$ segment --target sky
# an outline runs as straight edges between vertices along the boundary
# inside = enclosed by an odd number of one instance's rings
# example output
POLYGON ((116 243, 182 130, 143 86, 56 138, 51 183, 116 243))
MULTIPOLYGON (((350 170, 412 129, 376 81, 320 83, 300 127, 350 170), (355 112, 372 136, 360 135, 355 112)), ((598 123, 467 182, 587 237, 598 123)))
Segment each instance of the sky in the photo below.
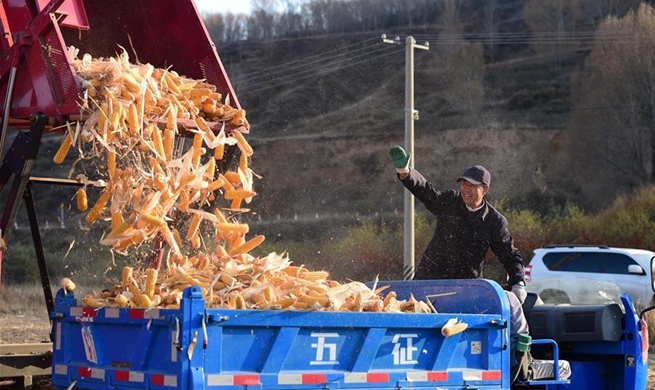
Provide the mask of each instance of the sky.
POLYGON ((201 13, 227 13, 228 11, 234 13, 250 13, 251 9, 251 4, 250 0, 194 0, 196 5, 198 9, 201 13))

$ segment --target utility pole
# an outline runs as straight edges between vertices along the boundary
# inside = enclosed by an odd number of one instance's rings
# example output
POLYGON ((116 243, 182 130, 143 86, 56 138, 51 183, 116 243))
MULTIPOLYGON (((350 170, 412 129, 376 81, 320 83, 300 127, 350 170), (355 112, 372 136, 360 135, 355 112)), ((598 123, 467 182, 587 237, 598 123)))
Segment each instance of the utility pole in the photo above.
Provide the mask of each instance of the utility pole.
MULTIPOLYGON (((426 41, 424 45, 417 44, 413 36, 407 36, 405 40, 406 57, 405 98, 405 149, 411 156, 410 164, 415 167, 414 138, 414 121, 419 119, 419 111, 414 109, 414 49, 429 50, 429 43, 426 41)), ((413 280, 415 273, 415 239, 414 198, 408 190, 404 190, 404 257, 403 280, 413 280)), ((392 40, 387 38, 386 34, 382 34, 382 39, 383 43, 400 44, 399 36, 392 40)))

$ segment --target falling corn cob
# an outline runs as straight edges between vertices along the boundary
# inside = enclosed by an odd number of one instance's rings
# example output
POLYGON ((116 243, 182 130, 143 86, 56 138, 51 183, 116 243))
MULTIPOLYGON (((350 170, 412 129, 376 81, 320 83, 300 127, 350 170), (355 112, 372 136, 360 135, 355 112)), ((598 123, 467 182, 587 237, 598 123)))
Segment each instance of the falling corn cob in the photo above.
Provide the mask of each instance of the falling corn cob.
POLYGON ((85 218, 87 222, 93 224, 99 218, 103 211, 111 195, 110 191, 106 188, 101 194, 96 203, 93 207, 89 212, 85 218))
POLYGON ((202 220, 202 217, 198 214, 194 214, 189 225, 188 231, 186 236, 187 240, 191 240, 194 237, 198 235, 199 228, 202 220))
POLYGON ((233 232, 240 233, 244 234, 249 232, 249 227, 247 224, 233 223, 217 223, 216 225, 215 223, 215 227, 218 231, 227 232, 233 232))
POLYGON ((77 209, 80 211, 86 211, 88 208, 88 200, 86 192, 84 188, 82 188, 77 191, 76 195, 77 205, 77 209))
POLYGON ((238 246, 231 250, 230 250, 229 254, 233 256, 250 252, 252 250, 264 242, 265 236, 261 235, 257 235, 244 243, 244 244, 238 246))
POLYGON ((74 290, 76 286, 74 282, 69 278, 67 277, 65 277, 61 279, 60 283, 60 287, 61 287, 65 290, 63 291, 69 292, 74 290))
POLYGON ((235 139, 237 140, 237 144, 242 153, 249 157, 253 155, 253 150, 252 148, 239 131, 234 131, 232 134, 235 139))
POLYGON ((253 191, 245 190, 228 190, 227 192, 226 190, 224 197, 228 200, 240 199, 249 198, 254 196, 257 194, 253 191))
POLYGON ((63 141, 60 147, 56 153, 53 159, 53 162, 57 164, 61 164, 64 160, 70 149, 73 143, 72 135, 68 132, 67 132, 63 141))

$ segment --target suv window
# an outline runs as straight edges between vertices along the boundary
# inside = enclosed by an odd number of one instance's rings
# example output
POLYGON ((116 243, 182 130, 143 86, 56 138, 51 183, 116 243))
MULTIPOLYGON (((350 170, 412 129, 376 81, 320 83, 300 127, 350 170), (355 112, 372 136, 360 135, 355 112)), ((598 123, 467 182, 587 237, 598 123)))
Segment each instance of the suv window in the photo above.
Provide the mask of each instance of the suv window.
POLYGON ((628 274, 628 266, 637 263, 627 255, 615 253, 579 252, 552 252, 544 255, 543 261, 550 271, 556 271, 581 272, 597 273, 628 274))

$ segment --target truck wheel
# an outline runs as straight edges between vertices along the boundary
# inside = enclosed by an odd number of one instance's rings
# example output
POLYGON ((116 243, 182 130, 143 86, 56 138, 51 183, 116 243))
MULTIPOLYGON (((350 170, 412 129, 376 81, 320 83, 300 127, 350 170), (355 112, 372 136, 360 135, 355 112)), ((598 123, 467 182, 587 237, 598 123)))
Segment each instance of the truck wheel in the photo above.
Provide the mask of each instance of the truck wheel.
POLYGON ((564 291, 552 289, 545 289, 539 294, 545 304, 570 304, 571 302, 570 298, 564 291))

